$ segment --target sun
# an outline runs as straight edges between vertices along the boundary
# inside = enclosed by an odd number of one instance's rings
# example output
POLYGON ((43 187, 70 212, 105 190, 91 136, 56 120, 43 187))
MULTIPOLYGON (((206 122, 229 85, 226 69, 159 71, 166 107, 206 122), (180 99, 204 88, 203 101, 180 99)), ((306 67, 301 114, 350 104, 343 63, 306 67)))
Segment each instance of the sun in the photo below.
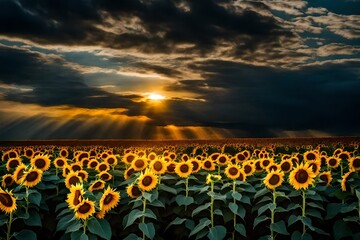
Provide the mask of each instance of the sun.
POLYGON ((161 101, 165 99, 166 98, 162 95, 155 93, 150 93, 147 97, 147 99, 154 101, 161 101))

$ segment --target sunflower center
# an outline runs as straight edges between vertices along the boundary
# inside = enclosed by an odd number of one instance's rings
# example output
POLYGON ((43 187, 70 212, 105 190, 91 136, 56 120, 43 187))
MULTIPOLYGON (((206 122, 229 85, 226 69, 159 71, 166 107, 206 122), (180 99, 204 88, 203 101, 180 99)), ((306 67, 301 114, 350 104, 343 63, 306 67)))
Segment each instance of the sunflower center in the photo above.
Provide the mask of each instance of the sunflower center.
POLYGON ((9 158, 16 158, 17 156, 15 152, 10 152, 9 154, 9 158))
POLYGON ((13 179, 11 176, 7 176, 4 180, 4 181, 7 186, 8 184, 12 183, 13 179))
POLYGON ((269 165, 270 161, 269 160, 264 160, 262 163, 264 167, 265 165, 265 167, 269 165))
POLYGON ((135 196, 140 196, 141 194, 141 192, 138 187, 134 186, 133 187, 131 190, 132 195, 135 196))
POLYGON ((315 154, 314 153, 311 153, 307 154, 307 159, 310 160, 315 160, 316 158, 315 154))
POLYGON ((143 165, 145 165, 143 160, 136 160, 135 165, 137 168, 141 168, 145 166, 143 165))
POLYGON ((276 171, 277 170, 277 166, 275 165, 273 165, 269 167, 269 171, 271 172, 272 170, 276 171))
POLYGON ((113 158, 108 158, 107 161, 109 164, 113 164, 115 161, 115 159, 113 158))
POLYGON ((193 166, 192 170, 195 171, 199 168, 199 164, 195 161, 193 161, 191 162, 193 166))
POLYGON ((110 179, 110 174, 107 173, 103 173, 100 177, 101 179, 106 180, 110 179))
POLYGON ((275 185, 279 183, 280 179, 280 178, 277 174, 273 174, 270 178, 269 181, 270 185, 275 185))
POLYGON ((321 175, 320 178, 323 182, 324 180, 324 183, 322 184, 326 185, 327 184, 329 180, 327 175, 321 175))
POLYGON ((99 181, 97 182, 93 185, 93 188, 98 188, 102 186, 102 182, 99 181))
POLYGON ((76 176, 72 176, 71 178, 70 176, 69 183, 71 185, 75 185, 76 183, 80 183, 80 181, 78 177, 76 176))
POLYGON ((83 172, 79 172, 78 175, 80 177, 84 180, 86 177, 84 173, 83 172))
POLYGON ((151 176, 146 176, 142 179, 142 183, 145 187, 150 186, 153 180, 151 176))
POLYGON ((342 159, 348 159, 348 155, 344 153, 343 153, 339 155, 339 158, 342 159))
POLYGON ((337 160, 332 158, 332 159, 329 160, 329 165, 331 166, 335 166, 337 164, 337 160))
POLYGON ((133 168, 129 168, 127 172, 126 173, 127 176, 129 177, 133 174, 134 170, 133 168))
POLYGON ((211 164, 212 165, 210 161, 206 161, 204 164, 205 167, 207 168, 211 168, 211 164))
POLYGON ((129 155, 127 158, 127 160, 130 164, 134 159, 135 157, 133 155, 129 155))
POLYGON ((223 156, 222 155, 219 159, 220 164, 221 163, 225 163, 226 162, 226 158, 223 156))
POLYGON ((99 167, 100 172, 101 171, 105 171, 107 168, 108 167, 104 164, 101 164, 99 167))
POLYGON ((81 192, 80 190, 76 190, 74 195, 74 199, 73 203, 75 206, 79 204, 80 202, 81 204, 82 199, 81 192))
POLYGON ((182 173, 186 173, 190 170, 189 169, 188 165, 184 165, 186 164, 180 166, 180 170, 182 173))
POLYGON ((65 162, 62 160, 57 160, 56 164, 61 167, 64 166, 65 162))
POLYGON ((235 167, 231 167, 229 170, 229 174, 233 176, 236 176, 238 172, 238 169, 235 167))
POLYGON ((317 170, 317 165, 313 163, 312 162, 309 166, 311 167, 313 172, 315 173, 317 170))
POLYGON ((183 160, 186 161, 188 160, 188 156, 184 155, 186 156, 183 156, 183 160))
POLYGON ((80 212, 82 214, 88 213, 91 209, 91 205, 89 203, 85 202, 78 208, 78 212, 80 212))
POLYGON ((244 181, 244 176, 241 172, 239 176, 237 179, 241 181, 244 181))
POLYGON ((1 204, 2 204, 7 207, 12 207, 13 205, 13 200, 9 194, 5 193, 0 193, 0 200, 1 204))
POLYGON ((10 168, 14 168, 18 166, 19 164, 18 160, 14 159, 15 160, 9 160, 10 162, 9 161, 9 166, 10 168))
POLYGON ((259 170, 263 170, 262 169, 260 162, 261 161, 257 161, 255 164, 256 170, 261 171, 259 170))
POLYGON ((26 150, 25 154, 27 155, 25 156, 32 156, 32 153, 34 153, 30 150, 26 150))
POLYGON ((37 179, 38 175, 39 175, 38 172, 34 171, 31 172, 26 175, 26 181, 31 182, 37 179))
POLYGON ((282 171, 288 171, 290 168, 290 163, 286 162, 284 162, 281 166, 282 171))
POLYGON ((46 163, 44 159, 40 158, 41 159, 37 159, 35 163, 35 165, 36 167, 41 169, 41 168, 45 167, 46 163))
POLYGON ((172 162, 169 166, 168 164, 167 171, 172 172, 174 172, 175 168, 175 164, 173 163, 172 162))
POLYGON ((111 194, 108 194, 105 198, 104 200, 104 204, 107 205, 112 202, 112 201, 114 198, 115 197, 111 194))
POLYGON ((60 153, 60 154, 62 157, 66 157, 67 156, 67 152, 64 150, 63 149, 60 153))
POLYGON ((156 161, 153 166, 154 170, 158 171, 162 170, 163 166, 161 162, 160 161, 156 161))
POLYGON ((240 161, 244 161, 246 159, 244 155, 242 154, 238 154, 237 156, 237 160, 240 161))
POLYGON ((97 161, 92 161, 91 163, 90 161, 90 166, 91 168, 95 168, 98 164, 97 161))
POLYGON ((251 172, 252 168, 248 165, 244 166, 244 171, 247 175, 248 174, 251 172))
POLYGON ((358 168, 360 167, 360 158, 355 158, 357 159, 354 159, 353 163, 353 167, 358 168))
POLYGON ((300 169, 300 170, 296 172, 295 177, 295 178, 297 181, 298 182, 302 184, 306 182, 307 182, 307 181, 309 177, 309 176, 306 170, 300 169))
POLYGON ((82 170, 80 169, 82 168, 78 165, 74 165, 73 164, 72 169, 74 172, 82 170))

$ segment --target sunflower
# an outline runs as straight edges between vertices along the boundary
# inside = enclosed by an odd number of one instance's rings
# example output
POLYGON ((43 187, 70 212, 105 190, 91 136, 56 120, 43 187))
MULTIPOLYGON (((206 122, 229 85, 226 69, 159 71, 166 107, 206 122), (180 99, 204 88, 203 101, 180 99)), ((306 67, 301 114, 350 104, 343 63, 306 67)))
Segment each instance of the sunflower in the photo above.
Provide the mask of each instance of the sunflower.
POLYGON ((129 165, 131 164, 133 160, 135 160, 137 156, 133 153, 129 152, 131 153, 126 153, 123 158, 122 160, 125 164, 129 165))
POLYGON ((117 157, 114 155, 113 154, 109 155, 105 160, 104 158, 104 163, 105 161, 108 165, 115 166, 119 163, 118 162, 117 157))
POLYGON ((20 158, 11 158, 7 160, 6 167, 7 171, 9 171, 15 168, 21 164, 22 162, 20 158))
POLYGON ((99 190, 103 189, 105 186, 105 181, 104 181, 100 179, 97 180, 90 185, 89 190, 89 191, 93 192, 91 191, 99 190))
POLYGON ((34 150, 31 148, 25 148, 24 151, 24 156, 25 156, 30 159, 34 156, 34 150))
POLYGON ((213 161, 211 159, 211 155, 209 158, 205 159, 202 163, 202 169, 209 171, 211 171, 215 170, 215 165, 213 161))
POLYGON ((99 157, 104 160, 105 159, 109 156, 109 153, 107 152, 104 152, 100 153, 99 157))
POLYGON ((247 177, 247 176, 244 171, 244 170, 240 168, 240 173, 237 179, 239 181, 245 181, 247 177))
POLYGON ((56 158, 53 163, 56 168, 62 168, 67 165, 67 159, 63 157, 58 157, 60 158, 56 158))
POLYGON ((240 152, 236 154, 235 157, 236 161, 238 162, 242 162, 246 160, 247 158, 244 154, 244 152, 240 152))
POLYGON ((127 169, 124 173, 124 178, 125 180, 129 179, 131 175, 135 172, 133 168, 132 169, 131 167, 127 169))
POLYGON ((263 181, 263 182, 267 188, 271 189, 275 189, 277 187, 281 185, 284 180, 284 173, 279 169, 280 170, 272 171, 269 173, 267 175, 263 181))
POLYGON ((141 191, 138 187, 133 184, 130 184, 126 189, 126 191, 129 197, 133 198, 137 198, 141 195, 141 191))
POLYGON ((12 174, 6 174, 2 176, 2 181, 1 183, 2 187, 6 188, 11 186, 15 181, 15 180, 12 174))
POLYGON ((260 159, 256 160, 254 163, 255 171, 258 172, 262 172, 263 170, 262 164, 262 160, 260 159))
POLYGON ((266 172, 269 173, 272 171, 276 171, 280 169, 280 166, 274 162, 270 164, 266 167, 266 172))
POLYGON ((147 158, 151 161, 156 159, 157 157, 156 153, 152 152, 148 154, 147 158))
POLYGON ((70 209, 75 210, 78 205, 82 202, 84 198, 83 197, 85 193, 85 192, 83 189, 83 185, 78 183, 76 184, 71 186, 70 189, 70 193, 67 194, 67 197, 66 202, 67 202, 70 209))
POLYGON ((97 171, 99 172, 106 171, 110 170, 110 168, 109 164, 105 162, 102 162, 98 164, 96 168, 97 171))
POLYGON ((81 159, 88 158, 89 158, 89 153, 87 152, 81 152, 75 156, 75 160, 78 162, 80 162, 83 160, 81 159))
POLYGON ((321 164, 320 160, 314 160, 316 161, 311 161, 309 162, 309 166, 312 170, 315 175, 318 175, 320 171, 321 165, 321 164))
POLYGON ((270 164, 274 163, 274 160, 271 158, 264 158, 260 160, 262 162, 260 162, 262 169, 266 169, 270 164))
POLYGON ((216 161, 220 154, 221 153, 214 153, 212 154, 207 158, 214 162, 215 161, 216 161))
POLYGON ((62 168, 62 176, 65 177, 70 173, 71 169, 67 164, 66 166, 62 168))
POLYGON ((192 173, 194 173, 198 172, 201 168, 201 161, 200 161, 196 159, 191 159, 190 162, 193 166, 192 169, 192 173))
POLYGON ((349 160, 351 158, 351 154, 350 153, 346 151, 342 151, 337 157, 342 160, 349 160))
POLYGON ((64 148, 60 150, 59 155, 59 156, 63 158, 67 158, 69 154, 68 150, 64 148))
POLYGON ((184 154, 181 156, 181 160, 184 161, 188 161, 190 158, 188 154, 184 154))
POLYGON ((138 151, 136 154, 138 155, 136 156, 142 157, 146 157, 146 152, 143 150, 138 151))
POLYGON ((27 166, 25 164, 21 163, 15 170, 13 174, 14 180, 17 181, 15 182, 19 184, 21 179, 24 174, 25 169, 26 171, 27 166))
POLYGON ((70 189, 72 185, 74 185, 78 183, 82 183, 82 179, 78 174, 78 172, 76 172, 70 171, 67 175, 65 179, 65 184, 66 188, 70 189))
POLYGON ((290 172, 289 179, 290 184, 294 187, 293 188, 297 190, 302 189, 306 189, 310 186, 309 185, 313 184, 314 179, 316 175, 313 173, 311 167, 310 168, 308 164, 304 164, 302 163, 299 165, 290 172))
POLYGON ((30 165, 34 167, 43 171, 45 171, 49 169, 50 165, 50 160, 48 155, 39 156, 39 155, 30 160, 30 165))
POLYGON ((227 165, 229 161, 229 160, 228 156, 224 154, 220 154, 216 160, 219 166, 220 165, 227 165))
POLYGON ((112 175, 106 171, 103 171, 98 174, 100 180, 101 179, 105 181, 108 181, 112 179, 112 175))
POLYGON ((150 191, 155 188, 158 183, 158 177, 152 173, 150 169, 146 169, 144 174, 142 172, 138 179, 138 185, 139 189, 143 190, 144 191, 150 191))
POLYGON ((302 158, 302 155, 297 155, 299 156, 294 156, 290 158, 290 159, 292 163, 292 165, 299 164, 302 158))
POLYGON ((188 161, 184 162, 176 163, 175 170, 175 172, 179 177, 186 178, 192 173, 192 169, 193 167, 190 161, 188 161))
POLYGON ((87 171, 83 170, 78 170, 80 171, 77 171, 78 176, 81 177, 82 181, 87 182, 88 178, 89 175, 87 171))
POLYGON ((76 172, 82 170, 82 167, 81 162, 76 162, 69 165, 69 166, 71 170, 71 171, 76 172))
POLYGON ((90 162, 89 158, 84 158, 78 163, 83 167, 87 167, 89 162, 90 162))
POLYGON ((342 176, 341 185, 342 192, 343 191, 350 191, 350 187, 348 183, 348 180, 354 172, 355 171, 350 171, 346 173, 342 176))
POLYGON ((330 168, 337 168, 340 164, 340 158, 333 156, 334 157, 330 157, 326 159, 327 163, 330 168))
POLYGON ((251 161, 246 161, 242 164, 242 168, 246 176, 250 176, 251 175, 255 172, 255 168, 251 161))
POLYGON ((222 179, 221 175, 209 174, 208 174, 206 178, 206 184, 210 184, 212 182, 217 182, 221 180, 222 179))
POLYGON ((116 207, 120 200, 120 193, 116 191, 114 190, 116 189, 111 189, 109 185, 108 187, 104 192, 99 202, 99 205, 100 209, 105 211, 106 212, 107 212, 113 208, 116 207))
POLYGON ((331 184, 332 179, 331 172, 329 171, 325 171, 327 172, 323 172, 318 175, 319 179, 323 182, 318 183, 321 185, 325 186, 329 186, 330 182, 331 184))
POLYGON ((166 168, 166 172, 171 173, 175 173, 175 169, 176 165, 174 162, 170 161, 167 166, 166 168))
POLYGON ((149 165, 149 167, 152 171, 154 174, 161 175, 165 173, 167 168, 168 163, 165 160, 161 159, 155 159, 157 160, 152 160, 149 165))
POLYGON ((81 203, 78 204, 75 210, 75 217, 78 219, 84 219, 84 220, 91 216, 95 213, 95 204, 94 202, 87 199, 83 199, 81 203))
POLYGON ((106 212, 103 210, 101 210, 95 214, 95 217, 98 219, 104 219, 106 212))
POLYGON ((333 155, 336 156, 340 154, 343 150, 342 148, 336 148, 338 149, 334 150, 333 155))
POLYGON ((229 178, 234 180, 238 178, 240 174, 240 170, 239 166, 231 164, 232 165, 228 165, 225 169, 225 175, 229 178))
POLYGON ((169 155, 168 155, 171 160, 175 160, 177 156, 175 152, 170 152, 169 155))
POLYGON ((306 151, 303 155, 304 160, 307 161, 315 161, 319 159, 319 156, 317 152, 315 151, 306 151))
POLYGON ((9 150, 3 153, 2 157, 2 161, 7 161, 9 159, 13 158, 17 158, 19 157, 17 151, 16 151, 12 149, 10 150, 9 150))
POLYGON ((11 213, 16 210, 17 206, 16 201, 16 199, 11 191, 4 190, 0 188, 0 208, 3 212, 7 213, 11 213))
POLYGON ((131 164, 131 167, 136 171, 141 171, 145 169, 146 167, 147 169, 148 164, 148 160, 145 158, 138 158, 134 160, 133 160, 131 164))
POLYGON ((282 160, 280 164, 280 168, 282 172, 287 173, 287 172, 291 171, 291 170, 293 167, 293 163, 291 159, 290 158, 288 159, 282 160))
POLYGON ((349 168, 354 171, 360 170, 360 157, 358 156, 356 157, 350 158, 349 161, 349 168))
POLYGON ((43 171, 39 169, 35 168, 30 168, 29 170, 25 172, 20 180, 21 184, 28 187, 33 187, 37 185, 41 180, 42 179, 43 171))
POLYGON ((88 168, 93 169, 97 169, 96 168, 99 164, 99 163, 96 159, 92 159, 88 162, 87 167, 88 168))

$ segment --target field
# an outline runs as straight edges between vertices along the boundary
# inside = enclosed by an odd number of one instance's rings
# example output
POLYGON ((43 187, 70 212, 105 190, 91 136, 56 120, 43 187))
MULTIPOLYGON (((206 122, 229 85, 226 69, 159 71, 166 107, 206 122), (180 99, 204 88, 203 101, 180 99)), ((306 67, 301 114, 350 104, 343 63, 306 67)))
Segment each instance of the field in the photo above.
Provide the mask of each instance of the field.
POLYGON ((0 237, 6 239, 287 239, 360 239, 360 157, 359 148, 360 138, 356 137, 338 138, 248 139, 158 141, 146 140, 69 140, 47 141, 0 141, 0 174, 1 178, 0 201, 0 237))

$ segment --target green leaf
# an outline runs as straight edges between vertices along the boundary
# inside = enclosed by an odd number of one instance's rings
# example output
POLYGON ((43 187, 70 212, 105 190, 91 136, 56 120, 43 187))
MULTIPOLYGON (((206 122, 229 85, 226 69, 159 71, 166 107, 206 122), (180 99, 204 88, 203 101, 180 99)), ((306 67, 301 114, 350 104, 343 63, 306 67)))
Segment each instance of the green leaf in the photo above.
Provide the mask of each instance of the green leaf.
POLYGON ((132 233, 130 234, 125 238, 122 240, 140 240, 143 238, 138 237, 136 234, 132 233))
POLYGON ((301 216, 299 216, 291 215, 288 220, 288 226, 290 226, 294 223, 300 220, 301 220, 301 216))
POLYGON ((143 216, 144 215, 143 212, 137 209, 135 209, 131 211, 128 216, 127 222, 125 228, 126 228, 134 223, 135 220, 143 216))
POLYGON ((325 218, 326 220, 334 218, 336 215, 340 213, 342 206, 342 204, 340 203, 329 203, 327 206, 326 210, 327 214, 325 218))
POLYGON ((357 216, 350 216, 343 218, 344 221, 349 222, 358 222, 359 221, 359 217, 357 216))
POLYGON ((210 240, 220 240, 225 238, 226 234, 226 228, 224 226, 218 225, 213 227, 211 227, 209 232, 208 235, 207 235, 210 240))
POLYGON ((322 215, 321 215, 320 211, 319 211, 316 209, 307 209, 306 212, 307 215, 315 217, 321 220, 323 219, 322 215))
POLYGON ((235 192, 231 192, 233 193, 231 194, 233 198, 237 200, 238 201, 240 201, 242 197, 242 193, 241 195, 239 192, 233 191, 235 192))
POLYGON ((260 223, 269 219, 271 219, 265 215, 261 215, 263 216, 259 216, 254 219, 253 229, 254 227, 254 230, 256 226, 260 223))
POLYGON ((287 208, 286 208, 288 212, 290 212, 298 208, 302 208, 301 207, 299 204, 291 203, 290 203, 287 208))
POLYGON ((229 209, 230 209, 232 213, 237 215, 238 213, 238 205, 232 202, 230 202, 229 205, 229 209))
POLYGON ((187 206, 193 203, 194 203, 194 201, 193 197, 187 197, 183 195, 179 195, 176 197, 176 201, 179 206, 187 206))
POLYGON ((323 198, 317 193, 316 193, 312 195, 307 195, 307 199, 311 199, 317 201, 323 201, 323 198))
POLYGON ((98 219, 98 221, 101 226, 103 230, 107 235, 109 238, 110 239, 111 239, 112 233, 111 227, 109 223, 106 219, 98 219))
POLYGON ((264 188, 259 191, 257 191, 254 197, 254 199, 258 198, 264 195, 269 193, 270 191, 266 188, 264 188))
POLYGON ((358 204, 359 203, 355 202, 349 205, 343 205, 341 208, 341 213, 346 213, 350 212, 354 210, 357 210, 358 204))
POLYGON ((92 233, 101 237, 105 239, 111 239, 111 229, 109 232, 109 229, 104 229, 103 227, 96 218, 91 218, 87 223, 87 229, 92 233))
POLYGON ((149 203, 149 205, 157 207, 161 207, 165 208, 165 207, 164 203, 157 199, 156 198, 153 202, 149 203))
POLYGON ((242 224, 236 224, 235 226, 235 230, 243 236, 246 237, 246 229, 244 225, 242 224))
POLYGON ((320 209, 321 210, 325 211, 325 210, 322 205, 314 202, 308 202, 307 205, 311 207, 320 209))
POLYGON ((14 234, 16 239, 19 240, 35 240, 37 239, 37 235, 32 230, 28 230, 26 229, 24 230, 23 230, 19 232, 14 234))
POLYGON ((186 218, 181 218, 177 217, 171 222, 170 223, 166 228, 165 231, 171 226, 174 225, 179 225, 185 222, 186 220, 186 218))
POLYGON ((201 230, 209 225, 210 225, 211 221, 210 220, 206 218, 203 218, 201 219, 199 224, 193 228, 193 229, 190 233, 189 237, 195 234, 196 234, 201 231, 201 230))
POLYGON ((39 214, 38 211, 33 210, 35 209, 30 209, 29 212, 29 217, 24 219, 24 223, 29 226, 37 226, 41 227, 42 225, 41 219, 39 214))
POLYGON ((312 224, 312 220, 308 217, 304 216, 306 217, 302 217, 301 220, 305 226, 306 226, 312 231, 316 230, 315 229, 312 224))
POLYGON ((160 184, 158 187, 159 190, 168 192, 173 194, 176 195, 177 193, 176 189, 165 185, 164 184, 160 184))
POLYGON ((158 198, 158 191, 154 190, 150 192, 143 192, 143 195, 145 199, 151 203, 152 202, 156 199, 158 198))
POLYGON ((88 240, 89 239, 87 235, 84 233, 82 233, 80 237, 80 240, 88 240))
POLYGON ((153 223, 140 223, 139 226, 139 228, 148 238, 153 239, 155 235, 155 229, 153 223))
POLYGON ((75 219, 73 214, 69 214, 67 215, 66 215, 61 218, 60 219, 57 225, 56 231, 60 231, 64 230, 69 226, 73 224, 75 222, 77 222, 77 220, 75 219))
POLYGON ((356 189, 355 192, 358 199, 360 199, 360 193, 359 189, 356 189))
POLYGON ((144 216, 148 218, 158 219, 157 218, 157 217, 151 209, 147 208, 146 208, 144 216))
POLYGON ((302 234, 298 231, 295 231, 291 236, 291 240, 312 240, 312 236, 309 234, 308 233, 302 234))
POLYGON ((0 215, 0 227, 6 223, 8 222, 8 218, 7 215, 3 214, 5 215, 0 215))
POLYGON ((28 200, 29 198, 29 202, 35 204, 36 206, 40 206, 41 200, 41 195, 40 193, 36 191, 37 192, 34 192, 30 194, 28 200))
POLYGON ((210 203, 206 203, 205 205, 202 205, 193 210, 192 214, 192 218, 193 217, 202 211, 206 209, 209 209, 210 205, 210 203))
POLYGON ((63 203, 59 203, 56 207, 55 211, 57 212, 61 209, 66 208, 68 208, 68 203, 66 202, 61 202, 63 203))
POLYGON ((348 225, 343 220, 340 220, 336 221, 333 227, 333 233, 334 239, 339 240, 345 237, 351 236, 352 234, 352 232, 348 225))
POLYGON ((277 191, 276 194, 277 197, 282 197, 288 199, 290 198, 283 192, 279 191, 277 191))
POLYGON ((267 210, 274 210, 276 208, 276 204, 272 203, 268 203, 270 204, 267 204, 263 206, 258 209, 258 215, 260 215, 266 211, 267 210))
POLYGON ((289 234, 286 228, 285 222, 283 220, 279 220, 281 221, 274 223, 270 225, 270 229, 271 229, 275 232, 285 235, 289 235, 289 234))

